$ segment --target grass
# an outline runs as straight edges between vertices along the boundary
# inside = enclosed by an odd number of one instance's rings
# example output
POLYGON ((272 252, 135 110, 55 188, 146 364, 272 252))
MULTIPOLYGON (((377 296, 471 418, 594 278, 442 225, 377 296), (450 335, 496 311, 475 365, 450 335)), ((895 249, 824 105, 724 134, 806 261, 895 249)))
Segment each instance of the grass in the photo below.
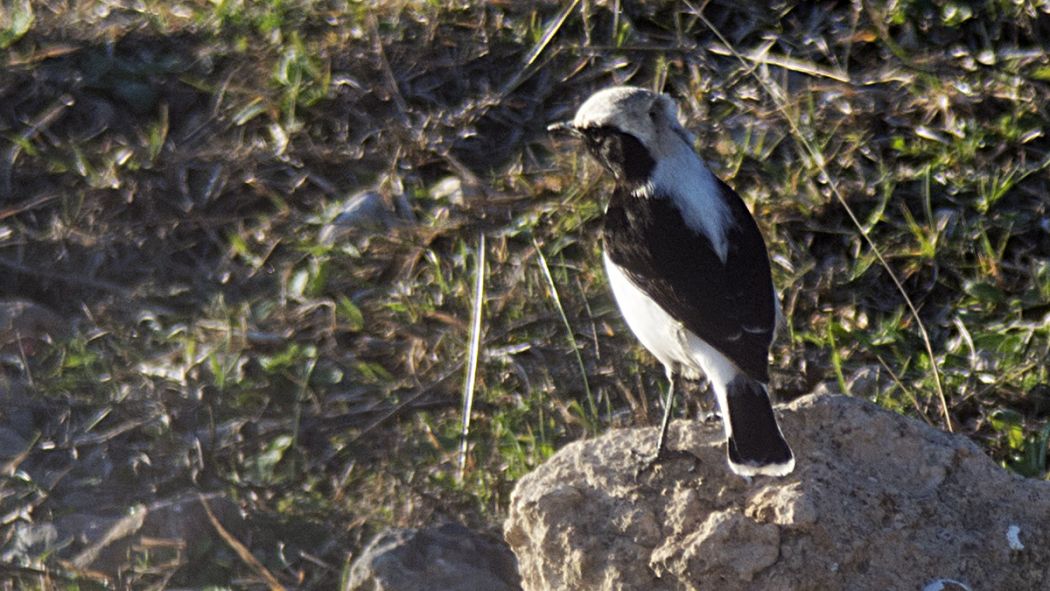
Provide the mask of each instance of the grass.
MULTIPOLYGON (((617 13, 588 2, 538 6, 399 1, 337 5, 306 0, 114 4, 85 0, 75 3, 5 1, 0 20, 0 265, 5 272, 0 299, 34 302, 38 309, 0 331, 5 459, 2 581, 16 589, 194 586, 332 588, 378 529, 455 519, 496 530, 515 481, 567 443, 616 426, 651 424, 659 414, 662 371, 627 332, 606 288, 597 238, 606 179, 575 145, 546 137, 546 123, 566 118, 593 89, 617 82, 660 88, 675 96, 705 158, 748 201, 766 237, 790 330, 773 348, 773 390, 788 400, 824 383, 933 424, 967 434, 1005 466, 1029 477, 1046 478, 1050 419, 1050 228, 1046 97, 1050 64, 1039 42, 1050 34, 1050 13, 1029 2, 864 2, 855 6, 642 3, 617 13), (86 516, 106 522, 196 492, 216 493, 194 536, 150 525, 99 548, 97 538, 13 549, 33 529, 86 516), (371 189, 389 212, 361 227, 330 227, 351 197, 371 189), (472 420, 459 479, 464 382, 474 336, 478 337, 472 420), (485 236, 484 300, 476 301, 479 234, 485 236), (75 567, 68 557, 98 550, 99 562, 75 567), (482 306, 480 331, 471 327, 476 302, 482 306)), ((702 391, 696 387, 678 416, 694 414, 702 391)))

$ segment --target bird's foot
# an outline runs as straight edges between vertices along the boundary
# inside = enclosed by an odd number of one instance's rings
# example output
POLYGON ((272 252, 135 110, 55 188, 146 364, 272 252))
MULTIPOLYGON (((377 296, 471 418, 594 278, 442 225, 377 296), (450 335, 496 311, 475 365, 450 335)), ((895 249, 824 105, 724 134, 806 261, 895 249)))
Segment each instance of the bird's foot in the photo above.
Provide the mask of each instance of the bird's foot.
POLYGON ((687 451, 683 450, 674 450, 664 447, 659 449, 654 453, 647 454, 638 450, 631 450, 631 455, 634 456, 638 463, 635 469, 634 476, 635 480, 645 473, 650 471, 657 465, 668 461, 684 459, 696 460, 695 456, 687 451))
POLYGON ((716 410, 712 410, 710 411, 702 412, 699 417, 702 422, 707 423, 721 421, 722 415, 716 410))

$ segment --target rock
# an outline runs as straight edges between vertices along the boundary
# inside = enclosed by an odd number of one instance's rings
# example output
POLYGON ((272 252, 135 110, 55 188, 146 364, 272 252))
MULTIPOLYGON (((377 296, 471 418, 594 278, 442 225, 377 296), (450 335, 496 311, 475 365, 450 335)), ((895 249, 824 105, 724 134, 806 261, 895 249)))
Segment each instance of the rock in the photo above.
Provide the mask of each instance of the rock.
POLYGON ((0 426, 0 459, 7 459, 14 458, 24 453, 28 450, 28 441, 14 430, 0 426))
POLYGON ((331 222, 324 225, 320 230, 319 239, 323 244, 334 244, 345 240, 359 230, 374 232, 383 230, 398 224, 395 210, 383 197, 378 191, 368 190, 356 194, 337 206, 331 222))
MULTIPOLYGON (((34 397, 27 383, 22 379, 0 374, 0 406, 3 410, 0 420, 0 424, 5 429, 11 430, 25 441, 31 441, 43 430, 47 417, 53 416, 48 404, 34 397)), ((11 438, 8 443, 16 441, 11 438)))
POLYGON ((43 342, 50 342, 55 338, 66 338, 70 332, 70 325, 66 320, 49 308, 31 301, 19 299, 0 300, 0 351, 31 357, 43 342))
POLYGON ((444 202, 459 207, 466 205, 467 200, 465 187, 461 179, 453 176, 449 176, 442 179, 433 185, 429 190, 430 197, 436 201, 444 202))
POLYGON ((6 539, 0 552, 0 561, 11 564, 28 565, 37 563, 41 558, 54 551, 57 547, 58 533, 53 524, 45 523, 36 524, 19 521, 4 532, 6 539))
POLYGON ((891 377, 880 365, 873 364, 863 366, 852 372, 846 379, 847 390, 852 396, 871 400, 875 400, 880 395, 895 385, 891 377))
POLYGON ((780 412, 780 423, 797 456, 796 471, 784 478, 755 477, 750 483, 727 468, 721 424, 674 421, 669 440, 671 449, 687 452, 636 476, 640 450, 649 450, 656 440, 655 429, 616 430, 594 439, 572 443, 518 482, 513 493, 504 535, 518 558, 524 589, 651 590, 691 589, 752 590, 921 589, 957 582, 973 589, 1042 589, 1050 576, 1050 482, 1024 479, 1001 468, 965 437, 949 434, 852 397, 811 395, 796 400, 780 412))
POLYGON ((186 494, 145 505, 133 505, 122 515, 101 515, 84 512, 60 516, 54 523, 58 539, 62 541, 60 555, 78 568, 88 569, 115 577, 128 566, 128 555, 138 551, 137 546, 152 547, 155 554, 161 552, 161 547, 170 549, 186 547, 189 554, 196 552, 195 546, 224 543, 207 516, 202 504, 202 498, 225 530, 238 539, 247 539, 245 527, 238 505, 220 493, 186 494))
POLYGON ((447 524, 436 528, 387 530, 375 538, 352 565, 347 589, 353 591, 424 591, 438 589, 445 591, 513 591, 521 588, 513 555, 502 541, 476 533, 458 524, 447 524))

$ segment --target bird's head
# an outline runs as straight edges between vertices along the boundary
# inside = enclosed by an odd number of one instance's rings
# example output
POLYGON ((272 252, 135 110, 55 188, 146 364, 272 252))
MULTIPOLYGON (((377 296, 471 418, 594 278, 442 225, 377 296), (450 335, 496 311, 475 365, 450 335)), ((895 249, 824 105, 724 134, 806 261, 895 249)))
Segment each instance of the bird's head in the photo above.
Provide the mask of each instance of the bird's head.
POLYGON ((636 87, 618 86, 602 90, 592 95, 581 105, 572 121, 551 126, 551 130, 565 130, 583 139, 589 151, 613 174, 617 181, 630 185, 644 184, 649 181, 657 162, 672 156, 682 149, 692 151, 692 137, 678 121, 675 103, 669 96, 636 87))

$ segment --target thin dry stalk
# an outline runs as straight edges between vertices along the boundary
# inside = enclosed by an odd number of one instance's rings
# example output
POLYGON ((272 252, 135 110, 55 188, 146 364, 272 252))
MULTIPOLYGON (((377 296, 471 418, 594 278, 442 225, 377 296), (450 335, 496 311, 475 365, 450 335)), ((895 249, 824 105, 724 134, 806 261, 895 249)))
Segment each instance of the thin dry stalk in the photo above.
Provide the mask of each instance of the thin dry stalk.
POLYGON ((482 317, 484 293, 485 261, 485 234, 481 232, 478 239, 476 277, 467 370, 464 387, 461 435, 458 462, 458 478, 462 482, 465 477, 467 458, 469 432, 476 380, 477 369, 481 340, 482 317))
POLYGON ((519 85, 534 74, 536 70, 533 66, 564 24, 568 17, 576 8, 581 0, 571 0, 549 24, 541 37, 525 57, 522 68, 504 84, 500 91, 500 98, 505 97, 515 90, 519 85))
POLYGON ((249 550, 227 530, 222 525, 212 511, 204 495, 199 495, 199 500, 212 526, 219 535, 236 554, 246 564, 264 580, 271 591, 283 591, 286 589, 269 570, 251 554, 249 550))
POLYGON ((561 28, 569 15, 573 12, 581 0, 573 0, 563 8, 563 9, 545 30, 543 35, 530 52, 525 60, 525 66, 528 67, 536 60, 561 28))
POLYGON ((771 84, 766 77, 756 74, 754 68, 750 68, 746 59, 714 25, 708 20, 704 14, 690 3, 686 2, 693 14, 699 18, 719 39, 732 53, 757 81, 771 98, 779 111, 788 123, 795 138, 802 146, 826 179, 836 199, 843 208, 865 242, 872 251, 897 288, 916 323, 930 361, 931 370, 946 426, 948 432, 954 432, 947 401, 943 388, 939 369, 928 332, 912 300, 904 288, 902 283, 841 193, 836 182, 828 172, 823 155, 809 142, 787 110, 787 101, 778 87, 771 84))

